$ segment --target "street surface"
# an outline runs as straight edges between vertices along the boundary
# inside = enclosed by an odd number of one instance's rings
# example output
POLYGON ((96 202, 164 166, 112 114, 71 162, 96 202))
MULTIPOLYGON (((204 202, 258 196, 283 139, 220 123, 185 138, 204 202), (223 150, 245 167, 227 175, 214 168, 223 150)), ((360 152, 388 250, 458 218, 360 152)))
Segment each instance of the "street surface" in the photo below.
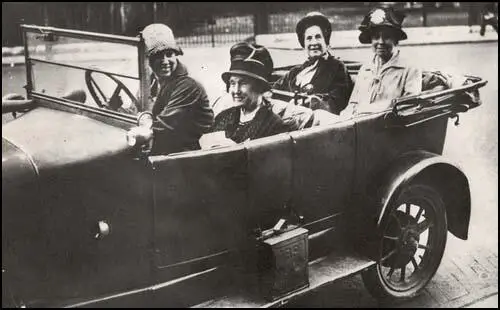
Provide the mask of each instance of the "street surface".
MULTIPOLYGON (((458 163, 469 178, 472 197, 472 212, 468 241, 462 241, 449 234, 446 251, 439 270, 422 295, 410 301, 398 304, 382 305, 388 307, 474 307, 481 304, 487 307, 498 307, 498 59, 498 43, 479 43, 475 44, 461 44, 400 47, 402 52, 413 59, 415 65, 419 65, 426 69, 438 69, 444 72, 465 74, 478 76, 489 81, 480 91, 483 105, 460 116, 460 125, 456 127, 450 120, 444 155, 458 163)), ((290 305, 296 307, 381 307, 368 293, 363 286, 360 274, 331 285, 290 305)), ((185 49, 185 55, 180 59, 188 65, 192 74, 204 84, 212 102, 225 89, 219 75, 229 67, 229 47, 221 48, 185 49)), ((25 95, 22 87, 25 83, 25 66, 2 66, 2 96, 13 91, 25 95)), ((300 51, 271 50, 276 67, 302 62, 305 55, 300 51)), ((371 56, 370 49, 339 50, 334 53, 346 60, 366 61, 371 56)), ((11 115, 2 115, 2 123, 10 119, 11 115)))

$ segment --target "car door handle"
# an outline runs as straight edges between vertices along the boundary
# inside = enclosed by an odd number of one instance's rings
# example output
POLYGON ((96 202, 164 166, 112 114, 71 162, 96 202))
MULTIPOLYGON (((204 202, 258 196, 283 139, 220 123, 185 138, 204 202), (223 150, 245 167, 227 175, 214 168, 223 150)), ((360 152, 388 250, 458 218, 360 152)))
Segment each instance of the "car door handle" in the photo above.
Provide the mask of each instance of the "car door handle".
POLYGON ((100 221, 98 221, 97 226, 96 232, 94 235, 94 239, 99 240, 110 234, 110 226, 106 221, 102 220, 100 221))

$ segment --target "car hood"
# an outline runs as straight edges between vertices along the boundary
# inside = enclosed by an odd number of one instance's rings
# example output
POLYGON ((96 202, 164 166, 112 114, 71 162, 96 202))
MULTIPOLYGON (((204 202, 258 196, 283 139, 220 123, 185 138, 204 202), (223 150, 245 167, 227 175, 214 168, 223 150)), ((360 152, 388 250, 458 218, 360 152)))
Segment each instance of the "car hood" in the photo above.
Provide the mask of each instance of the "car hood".
POLYGON ((12 159, 6 160, 6 154, 11 158, 17 157, 17 161, 22 161, 24 168, 31 170, 40 176, 63 167, 86 163, 90 161, 108 158, 131 150, 126 141, 126 130, 106 124, 82 115, 40 107, 27 113, 19 118, 3 125, 2 130, 2 141, 3 161, 2 172, 6 169, 14 169, 15 163, 12 159))

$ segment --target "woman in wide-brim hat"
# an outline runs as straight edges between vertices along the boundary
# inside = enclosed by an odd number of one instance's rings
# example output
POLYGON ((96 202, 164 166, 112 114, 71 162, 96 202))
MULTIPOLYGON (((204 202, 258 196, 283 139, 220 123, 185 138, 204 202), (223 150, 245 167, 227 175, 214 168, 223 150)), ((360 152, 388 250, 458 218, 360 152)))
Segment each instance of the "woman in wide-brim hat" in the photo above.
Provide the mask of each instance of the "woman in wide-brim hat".
MULTIPOLYGON (((212 130, 214 132, 224 131, 226 138, 234 143, 238 143, 279 133, 288 131, 288 129, 280 118, 272 112, 271 107, 264 94, 270 87, 268 81, 273 69, 273 62, 269 52, 265 47, 259 45, 242 42, 231 47, 230 52, 231 62, 230 69, 222 74, 222 79, 226 85, 226 89, 232 100, 232 107, 221 112, 216 116, 212 130)), ((229 144, 228 141, 221 141, 219 140, 209 146, 229 144)))
POLYGON ((359 41, 364 44, 372 44, 373 59, 360 68, 354 88, 347 107, 343 114, 370 112, 386 109, 391 107, 392 100, 408 95, 420 93, 422 88, 422 71, 411 64, 411 60, 402 58, 398 46, 400 41, 407 39, 407 35, 401 27, 405 16, 391 8, 375 8, 365 16, 359 28, 360 32, 359 41))
POLYGON ((364 19, 358 29, 361 31, 359 37, 359 41, 364 44, 368 44, 371 43, 371 33, 381 28, 384 28, 388 31, 392 32, 392 34, 396 40, 401 41, 407 39, 407 35, 402 29, 402 23, 405 16, 401 13, 394 10, 390 8, 376 8, 363 18, 364 19))

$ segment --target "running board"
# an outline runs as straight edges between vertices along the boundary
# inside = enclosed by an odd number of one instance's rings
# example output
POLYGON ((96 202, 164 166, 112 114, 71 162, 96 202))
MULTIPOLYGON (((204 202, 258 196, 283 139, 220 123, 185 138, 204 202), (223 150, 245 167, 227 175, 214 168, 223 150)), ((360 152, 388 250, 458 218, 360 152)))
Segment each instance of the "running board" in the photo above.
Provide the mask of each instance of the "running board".
MULTIPOLYGON (((375 264, 374 261, 353 252, 348 252, 344 251, 341 253, 333 253, 327 256, 319 258, 313 261, 309 262, 309 287, 304 288, 289 294, 273 301, 265 300, 262 296, 251 289, 242 289, 222 297, 204 302, 193 307, 195 308, 223 308, 232 307, 255 308, 280 307, 293 300, 310 292, 335 281, 355 274, 366 269, 375 264)), ((250 285, 246 287, 257 287, 254 285, 250 285)))

